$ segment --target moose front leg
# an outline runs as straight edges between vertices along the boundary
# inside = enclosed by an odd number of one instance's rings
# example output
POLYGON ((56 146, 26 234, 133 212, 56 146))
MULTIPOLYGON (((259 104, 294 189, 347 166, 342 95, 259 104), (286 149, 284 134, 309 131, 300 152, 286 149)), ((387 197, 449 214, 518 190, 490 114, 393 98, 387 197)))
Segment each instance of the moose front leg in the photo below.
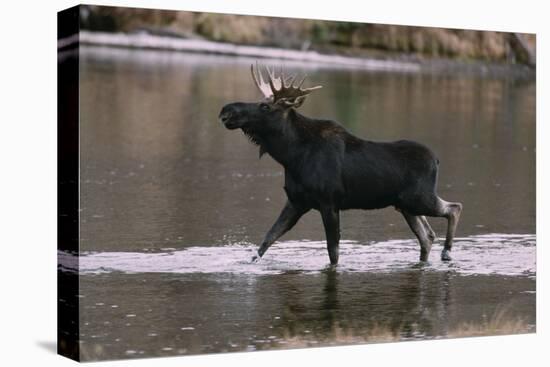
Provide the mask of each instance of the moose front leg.
POLYGON ((266 235, 258 249, 257 253, 252 258, 252 262, 258 261, 275 241, 292 228, 297 222, 309 209, 300 207, 288 201, 276 221, 266 235))
POLYGON ((337 265, 339 256, 340 225, 339 224, 339 211, 332 207, 321 207, 321 214, 326 234, 327 248, 329 255, 331 265, 337 265))

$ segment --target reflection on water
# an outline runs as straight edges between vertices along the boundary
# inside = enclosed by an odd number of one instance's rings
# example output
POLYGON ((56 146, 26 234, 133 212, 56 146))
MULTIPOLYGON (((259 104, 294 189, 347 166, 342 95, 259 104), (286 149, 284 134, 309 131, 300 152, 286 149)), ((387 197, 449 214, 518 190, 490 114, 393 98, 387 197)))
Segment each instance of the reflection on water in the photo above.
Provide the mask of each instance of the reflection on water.
MULTIPOLYGON (((351 211, 342 214, 342 263, 336 271, 324 268, 328 262, 320 216, 315 212, 307 214, 293 230, 274 245, 259 264, 248 264, 250 251, 259 242, 285 202, 282 169, 268 157, 258 160, 258 152, 241 133, 224 129, 216 119, 224 103, 259 99, 249 74, 250 59, 192 54, 83 47, 81 51, 81 99, 80 234, 82 257, 80 264, 81 353, 84 360, 250 350, 358 342, 355 336, 379 334, 381 328, 402 339, 449 337, 464 323, 480 324, 504 308, 509 319, 522 319, 530 332, 535 328, 535 87, 534 81, 476 75, 378 72, 285 62, 286 68, 309 73, 313 83, 326 86, 300 108, 305 115, 337 119, 357 135, 374 140, 414 139, 429 145, 441 160, 439 192, 444 199, 461 201, 465 206, 451 264, 440 263, 437 245, 427 266, 417 266, 418 248, 403 218, 393 210, 351 211)), ((60 277, 74 277, 75 257, 60 252, 60 277)), ((440 237, 444 235, 445 221, 433 219, 433 227, 440 237)))
MULTIPOLYGON (((331 345, 357 342, 341 335, 368 336, 377 337, 378 329, 396 336, 396 340, 427 339, 446 337, 465 324, 481 325, 503 309, 510 320, 522 319, 525 324, 523 332, 534 331, 535 283, 526 277, 492 275, 462 276, 449 271, 439 272, 411 269, 389 273, 368 272, 364 273, 325 271, 315 274, 288 272, 274 276, 263 276, 239 274, 175 274, 157 273, 113 275, 103 274, 81 276, 81 345, 84 359, 121 358, 132 356, 153 356, 296 347, 295 340, 304 341, 309 345, 331 345)), ((489 330, 487 334, 498 332, 489 330)))

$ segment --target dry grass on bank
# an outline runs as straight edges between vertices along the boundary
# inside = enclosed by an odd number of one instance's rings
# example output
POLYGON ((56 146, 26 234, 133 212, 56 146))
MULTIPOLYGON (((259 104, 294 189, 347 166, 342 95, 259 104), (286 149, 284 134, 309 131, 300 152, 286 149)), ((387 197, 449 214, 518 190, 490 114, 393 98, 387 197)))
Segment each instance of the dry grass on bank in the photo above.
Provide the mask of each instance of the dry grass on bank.
MULTIPOLYGON (((302 335, 286 336, 285 338, 284 347, 295 348, 300 348, 318 346, 392 342, 411 340, 411 337, 406 337, 406 330, 392 328, 388 325, 380 324, 375 324, 367 330, 360 331, 335 325, 332 331, 329 335, 319 336, 312 334, 306 336, 302 335)), ((516 317, 510 317, 507 312, 503 310, 499 310, 490 318, 480 323, 466 322, 462 323, 451 329, 444 335, 434 337, 435 339, 507 335, 528 333, 533 332, 532 327, 526 323, 523 319, 516 317)), ((431 337, 425 339, 434 339, 431 337)))
POLYGON ((359 23, 285 18, 171 11, 164 10, 92 6, 86 5, 83 12, 84 16, 80 24, 85 30, 112 32, 133 32, 146 29, 160 33, 188 37, 201 37, 209 40, 239 44, 300 49, 331 50, 346 53, 358 53, 372 51, 398 55, 410 54, 425 57, 448 58, 463 60, 481 60, 495 62, 508 62, 535 63, 533 56, 536 52, 535 35, 526 33, 515 38, 511 33, 487 31, 463 30, 441 28, 359 23), (526 53, 526 47, 531 50, 526 53))

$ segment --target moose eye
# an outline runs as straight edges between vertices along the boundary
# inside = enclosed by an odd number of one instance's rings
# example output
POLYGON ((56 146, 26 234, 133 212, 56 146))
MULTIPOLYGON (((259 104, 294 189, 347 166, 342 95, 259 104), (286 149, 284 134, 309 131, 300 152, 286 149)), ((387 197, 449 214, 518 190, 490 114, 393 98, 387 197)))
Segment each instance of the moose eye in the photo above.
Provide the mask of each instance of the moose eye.
POLYGON ((259 106, 262 111, 266 111, 265 112, 270 110, 270 106, 268 104, 264 103, 260 103, 260 106, 259 106))

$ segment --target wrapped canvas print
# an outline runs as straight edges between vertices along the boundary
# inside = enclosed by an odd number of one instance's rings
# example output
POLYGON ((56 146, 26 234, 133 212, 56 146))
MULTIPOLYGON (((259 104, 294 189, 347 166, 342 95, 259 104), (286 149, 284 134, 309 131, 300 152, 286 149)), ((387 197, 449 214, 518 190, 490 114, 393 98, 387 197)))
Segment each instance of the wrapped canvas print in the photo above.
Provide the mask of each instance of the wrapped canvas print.
POLYGON ((524 333, 536 331, 535 143, 536 35, 514 33, 129 8, 80 5, 58 13, 58 353, 82 361, 284 349, 524 333))

